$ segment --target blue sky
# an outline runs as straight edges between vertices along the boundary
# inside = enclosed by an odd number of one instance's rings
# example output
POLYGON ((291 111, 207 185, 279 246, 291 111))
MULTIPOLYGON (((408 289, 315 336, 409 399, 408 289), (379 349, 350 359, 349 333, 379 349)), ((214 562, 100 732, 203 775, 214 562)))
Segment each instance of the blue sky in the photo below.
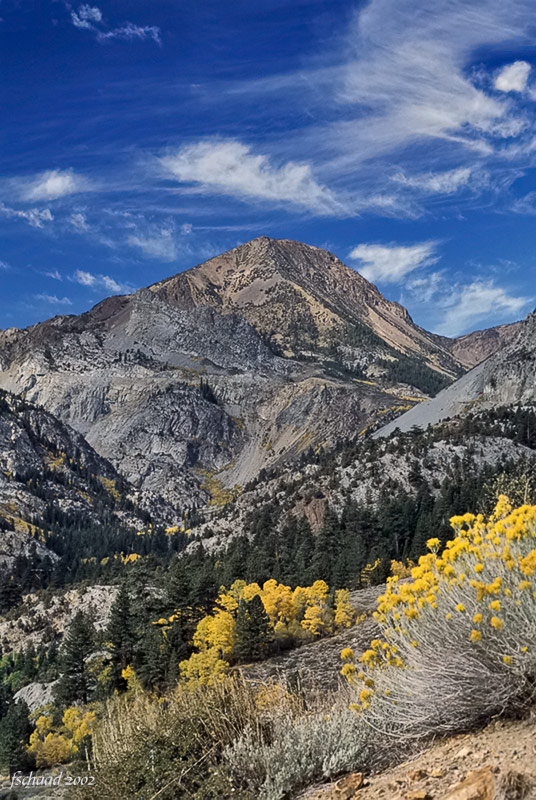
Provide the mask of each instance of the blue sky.
POLYGON ((0 178, 0 327, 24 326, 57 314, 82 312, 109 294, 127 292, 173 274, 259 235, 295 239, 327 248, 378 285, 388 298, 401 301, 420 325, 448 336, 521 318, 536 306, 536 51, 536 6, 529 0, 371 0, 367 3, 338 0, 203 0, 98 0, 87 5, 54 0, 0 0, 2 147, 0 178))

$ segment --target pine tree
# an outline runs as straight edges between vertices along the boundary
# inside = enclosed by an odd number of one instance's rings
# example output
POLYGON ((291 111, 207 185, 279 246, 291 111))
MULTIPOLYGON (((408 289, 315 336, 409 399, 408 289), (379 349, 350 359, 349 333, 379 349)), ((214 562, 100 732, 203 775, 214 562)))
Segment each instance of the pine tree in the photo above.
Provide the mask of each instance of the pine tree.
POLYGON ((162 683, 166 672, 167 660, 165 657, 165 648, 163 644, 163 639, 162 632, 151 625, 145 633, 141 642, 139 657, 139 661, 136 670, 144 688, 154 689, 157 686, 162 683))
POLYGON ((181 558, 176 558, 169 569, 166 590, 167 597, 171 606, 176 607, 181 607, 190 603, 191 585, 191 572, 188 568, 188 559, 186 555, 181 558))
POLYGON ((333 583, 334 573, 338 555, 340 550, 341 527, 337 515, 327 506, 321 530, 316 540, 313 560, 314 578, 324 580, 330 585, 333 583))
POLYGON ((111 649, 112 684, 114 688, 124 688, 124 683, 121 672, 133 661, 138 638, 129 594, 124 582, 120 588, 111 609, 110 618, 106 633, 106 637, 111 649))
POLYGON ((63 706, 69 706, 79 703, 85 704, 89 701, 93 688, 93 681, 87 662, 94 649, 95 643, 95 629, 90 619, 80 610, 74 617, 63 642, 60 655, 61 675, 55 689, 56 700, 63 706))
POLYGON ((265 610, 260 595, 256 595, 248 602, 241 600, 239 606, 236 619, 235 634, 236 639, 233 654, 240 661, 258 660, 266 656, 269 651, 272 640, 272 632, 269 618, 265 610))
POLYGON ((26 746, 32 729, 29 720, 29 709, 25 702, 19 701, 10 704, 6 713, 0 721, 0 766, 8 770, 11 777, 15 771, 25 768, 27 762, 26 746))
POLYGON ((23 671, 25 682, 30 682, 36 677, 37 671, 37 655, 32 641, 24 653, 25 657, 23 671))
POLYGON ((0 614, 4 614, 20 602, 22 595, 22 588, 19 580, 16 580, 14 576, 12 575, 9 580, 2 580, 0 587, 0 614))
POLYGON ((296 542, 299 543, 296 552, 296 569, 297 577, 296 584, 307 585, 311 583, 314 579, 313 557, 315 546, 315 542, 310 525, 306 517, 302 517, 298 522, 298 529, 296 535, 296 542))

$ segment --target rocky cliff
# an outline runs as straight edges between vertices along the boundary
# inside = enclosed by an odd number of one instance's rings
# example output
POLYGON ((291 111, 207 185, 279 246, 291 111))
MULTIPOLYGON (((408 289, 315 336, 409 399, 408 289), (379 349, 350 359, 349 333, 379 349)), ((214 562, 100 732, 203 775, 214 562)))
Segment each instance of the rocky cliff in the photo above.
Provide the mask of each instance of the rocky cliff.
POLYGON ((461 415, 469 411, 476 411, 500 406, 523 405, 532 405, 536 400, 536 312, 532 312, 523 322, 516 324, 514 336, 507 343, 488 358, 438 394, 436 397, 421 404, 418 410, 412 409, 381 428, 375 435, 386 436, 395 430, 408 431, 413 427, 422 428, 435 424, 444 419, 461 415))
POLYGON ((417 327, 403 306, 387 301, 374 286, 327 251, 299 243, 262 237, 130 296, 109 298, 79 317, 61 316, 23 330, 11 329, 0 333, 0 386, 37 403, 84 435, 89 444, 140 490, 163 493, 175 506, 225 504, 264 468, 284 464, 310 448, 320 450, 354 437, 386 416, 400 413, 464 372, 463 364, 451 353, 453 343, 417 327))
POLYGON ((472 332, 446 342, 447 347, 454 357, 466 367, 470 369, 483 361, 502 347, 514 339, 523 323, 519 321, 513 323, 472 332))
POLYGON ((154 515, 172 519, 173 509, 156 495, 136 491, 117 472, 112 465, 93 450, 82 436, 39 407, 12 395, 0 391, 0 568, 9 567, 18 553, 28 554, 31 546, 35 547, 38 556, 51 555, 44 543, 44 519, 52 506, 61 509, 62 513, 78 520, 81 526, 90 525, 99 526, 102 518, 102 509, 105 505, 118 526, 137 527, 143 524, 138 516, 142 508, 154 515))

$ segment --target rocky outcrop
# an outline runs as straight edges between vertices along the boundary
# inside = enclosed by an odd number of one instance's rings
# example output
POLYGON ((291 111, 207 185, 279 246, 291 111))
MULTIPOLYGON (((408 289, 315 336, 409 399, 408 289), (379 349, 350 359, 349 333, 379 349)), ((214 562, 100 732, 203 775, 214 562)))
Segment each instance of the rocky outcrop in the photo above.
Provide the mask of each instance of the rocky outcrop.
POLYGON ((55 682, 48 683, 32 682, 23 687, 14 694, 14 700, 26 703, 31 713, 53 702, 54 698, 54 690, 55 682))
POLYGON ((109 298, 79 317, 59 317, 23 330, 0 331, 0 386, 42 406, 83 435, 89 444, 142 493, 163 493, 169 502, 181 508, 227 502, 263 469, 287 463, 306 450, 329 448, 364 431, 379 416, 409 407, 424 395, 417 387, 388 378, 388 365, 407 355, 432 375, 455 376, 462 369, 440 339, 418 328, 400 305, 385 300, 375 287, 328 252, 294 242, 272 240, 262 237, 193 269, 129 296, 109 298))
POLYGON ((12 395, 0 391, 0 569, 9 568, 17 554, 28 555, 32 548, 38 557, 49 556, 53 561, 57 557, 43 545, 43 519, 51 506, 87 525, 99 525, 102 520, 102 505, 107 503, 112 517, 119 526, 138 527, 142 524, 138 515, 141 508, 158 518, 172 521, 176 512, 155 493, 137 490, 120 476, 110 462, 99 456, 81 435, 38 406, 12 395))
POLYGON ((69 589, 58 593, 51 597, 43 596, 38 593, 25 595, 17 611, 17 616, 0 617, 0 644, 2 652, 19 651, 32 644, 36 647, 48 647, 52 642, 60 640, 77 612, 81 611, 88 615, 97 631, 102 631, 108 624, 111 608, 118 592, 117 586, 96 585, 78 589, 69 589))
POLYGON ((498 351, 445 389, 432 399, 420 404, 418 409, 414 408, 383 427, 374 435, 379 436, 387 436, 395 430, 407 431, 414 427, 421 428, 436 424, 442 420, 472 412, 501 406, 522 405, 532 405, 536 400, 536 312, 532 312, 517 328, 514 337, 498 351))
POLYGON ((522 321, 473 332, 447 341, 446 345, 454 357, 466 367, 470 369, 483 361, 515 337, 522 325, 522 321))

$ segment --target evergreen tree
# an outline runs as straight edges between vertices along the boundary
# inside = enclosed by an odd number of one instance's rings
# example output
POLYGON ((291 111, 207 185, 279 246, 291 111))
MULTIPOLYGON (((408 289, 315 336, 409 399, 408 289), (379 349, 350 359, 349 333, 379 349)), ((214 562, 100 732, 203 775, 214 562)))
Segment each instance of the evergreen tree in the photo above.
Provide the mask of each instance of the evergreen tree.
POLYGON ((308 585, 314 580, 314 571, 313 558, 315 547, 315 540, 308 520, 304 516, 298 522, 298 528, 295 541, 299 543, 297 548, 295 557, 296 565, 295 575, 297 576, 296 584, 308 585))
POLYGON ((270 621, 259 595, 255 595, 249 602, 241 600, 239 606, 236 619, 235 634, 236 640, 234 650, 235 657, 240 661, 248 661, 261 659, 268 654, 272 640, 272 634, 270 621))
POLYGON ((162 684, 165 676, 166 668, 166 664, 164 642, 162 632, 151 625, 146 631, 141 642, 138 660, 136 667, 136 671, 144 688, 154 689, 157 686, 162 684))
MULTIPOLYGON (((20 581, 15 579, 14 575, 13 575, 7 580, 3 579, 0 585, 0 614, 5 614, 13 607, 19 603, 22 597, 22 587, 20 581)), ((15 570, 16 565, 14 565, 15 570)))
POLYGON ((129 594, 125 584, 122 583, 111 609, 110 618, 106 633, 106 637, 111 649, 111 668, 113 688, 124 688, 124 682, 121 671, 133 662, 138 638, 129 594))
POLYGON ((321 530, 316 540, 313 561, 314 578, 324 580, 332 586, 337 559, 340 549, 341 527, 337 515, 328 507, 325 512, 321 530))
POLYGON ((7 712, 0 721, 0 766, 9 771, 10 777, 15 772, 24 768, 27 763, 26 747, 32 728, 29 719, 29 709, 25 702, 12 702, 9 706, 7 712))
POLYGON ((63 706, 69 706, 80 703, 85 704, 89 701, 93 688, 93 679, 89 671, 88 660, 94 649, 95 643, 95 630, 90 618, 80 610, 74 617, 62 645, 60 656, 61 676, 55 688, 56 700, 63 706))
POLYGON ((168 573, 166 592, 169 602, 172 607, 181 607, 190 603, 191 585, 191 572, 189 569, 189 560, 186 555, 181 558, 176 558, 173 562, 168 573))

